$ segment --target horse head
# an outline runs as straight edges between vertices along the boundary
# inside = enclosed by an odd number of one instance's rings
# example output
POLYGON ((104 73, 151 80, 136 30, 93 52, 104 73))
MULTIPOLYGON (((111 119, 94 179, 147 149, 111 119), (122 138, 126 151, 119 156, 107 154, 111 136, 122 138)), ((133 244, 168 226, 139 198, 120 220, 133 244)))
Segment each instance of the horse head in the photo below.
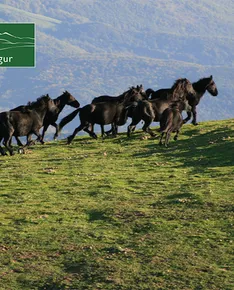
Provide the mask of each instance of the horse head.
POLYGON ((142 84, 141 86, 133 87, 130 88, 128 92, 130 92, 126 95, 125 99, 125 103, 128 103, 137 102, 146 98, 144 97, 145 91, 143 89, 142 84))
POLYGON ((141 95, 143 100, 144 99, 148 99, 149 97, 149 96, 144 89, 142 83, 139 87, 138 84, 136 88, 137 90, 141 95))
POLYGON ((61 96, 61 100, 63 99, 65 103, 66 104, 70 106, 75 108, 79 108, 80 107, 80 103, 76 100, 74 96, 66 90, 66 92, 65 90, 61 96))
POLYGON ((206 90, 213 96, 217 96, 218 94, 218 90, 215 83, 213 79, 213 78, 212 74, 208 79, 207 77, 208 83, 206 87, 206 90))

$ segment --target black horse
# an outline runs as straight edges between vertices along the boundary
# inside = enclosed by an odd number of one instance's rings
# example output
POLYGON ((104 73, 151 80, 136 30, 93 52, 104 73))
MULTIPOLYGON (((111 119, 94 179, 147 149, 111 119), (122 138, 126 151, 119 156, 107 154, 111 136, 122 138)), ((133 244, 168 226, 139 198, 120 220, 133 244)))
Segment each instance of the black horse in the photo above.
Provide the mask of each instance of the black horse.
POLYGON ((128 128, 128 137, 135 128, 136 126, 142 119, 144 121, 144 125, 142 129, 146 132, 152 136, 156 136, 149 127, 153 121, 157 122, 160 121, 161 116, 164 110, 168 108, 173 101, 181 100, 185 101, 188 97, 196 95, 192 85, 189 80, 185 78, 176 80, 172 87, 171 87, 169 91, 165 92, 162 98, 155 99, 147 101, 147 100, 140 101, 134 109, 132 113, 132 121, 128 128))
POLYGON ((54 135, 54 139, 56 139, 58 136, 58 126, 56 123, 57 120, 59 115, 65 106, 66 105, 68 105, 75 108, 79 108, 80 107, 80 103, 75 99, 75 97, 71 95, 68 91, 64 91, 62 95, 61 95, 55 99, 53 99, 53 100, 55 107, 53 110, 48 110, 46 113, 43 123, 42 140, 44 140, 44 137, 45 133, 50 125, 54 126, 56 130, 56 131, 54 135))
POLYGON ((104 95, 97 97, 95 97, 92 101, 93 105, 94 103, 105 102, 118 102, 120 103, 126 100, 127 98, 130 102, 131 100, 131 96, 134 96, 136 92, 141 94, 142 95, 142 99, 148 99, 146 92, 145 92, 142 84, 139 86, 138 84, 137 87, 130 87, 129 90, 125 91, 125 92, 118 96, 114 96, 104 95))
MULTIPOLYGON (((56 98, 52 100, 54 104, 54 106, 47 111, 44 119, 43 122, 42 140, 44 141, 44 139, 45 133, 50 125, 54 126, 56 130, 55 135, 54 133, 54 138, 55 140, 58 136, 58 126, 56 123, 57 120, 59 115, 65 106, 66 105, 68 105, 72 107, 77 108, 81 105, 80 104, 68 91, 64 91, 63 94, 56 98)), ((28 105, 22 105, 15 108, 10 111, 19 111, 24 112, 29 109, 30 109, 30 103, 29 101, 28 105)), ((23 146, 23 145, 18 137, 15 137, 17 142, 18 147, 19 146, 23 146)))
MULTIPOLYGON (((29 145, 31 140, 31 135, 34 134, 38 137, 39 141, 43 144, 44 143, 40 134, 39 130, 43 125, 43 121, 47 111, 53 109, 54 103, 52 99, 47 94, 37 99, 37 101, 33 102, 28 106, 21 111, 9 111, 0 113, 0 144, 3 138, 4 139, 3 143, 6 148, 10 153, 10 155, 13 155, 13 149, 10 144, 12 136, 18 137, 21 136, 27 136, 27 143, 25 147, 29 145)), ((7 155, 1 146, 0 145, 0 153, 3 155, 7 155)))
POLYGON ((165 141, 165 146, 167 147, 169 142, 170 136, 172 132, 176 132, 176 135, 174 136, 174 140, 178 140, 178 135, 183 124, 182 110, 190 111, 192 106, 188 105, 188 100, 184 101, 180 100, 179 101, 175 101, 171 103, 169 107, 163 111, 163 112, 160 119, 160 127, 158 131, 162 134, 161 135, 159 145, 162 145, 162 141, 164 134, 166 134, 165 141))
MULTIPOLYGON (((133 86, 128 89, 130 90, 125 91, 125 92, 118 96, 111 96, 105 95, 97 97, 92 100, 92 104, 95 104, 101 102, 111 102, 120 103, 125 101, 126 102, 134 102, 136 101, 148 99, 146 92, 145 92, 142 83, 141 85, 137 85, 136 87, 133 86)), ((115 126, 115 128, 114 128, 114 124, 112 124, 111 129, 105 132, 102 124, 101 127, 102 136, 106 135, 108 135, 112 133, 115 137, 118 131, 118 126, 115 126), (103 135, 103 131, 104 132, 104 135, 103 135)), ((131 117, 131 113, 132 109, 131 107, 128 111, 128 117, 131 117)), ((93 128, 90 129, 93 130, 93 128)))
MULTIPOLYGON (((136 93, 135 98, 135 102, 129 101, 128 99, 120 103, 118 102, 102 102, 94 104, 89 104, 81 108, 76 109, 76 110, 61 120, 59 127, 60 130, 68 123, 75 118, 75 116, 79 113, 80 122, 80 126, 75 129, 72 135, 68 137, 68 144, 70 144, 76 135, 79 131, 83 130, 89 134, 92 138, 97 138, 97 135, 93 131, 89 129, 91 124, 92 129, 95 123, 101 125, 102 131, 102 137, 105 134, 104 129, 104 125, 113 124, 114 131, 117 126, 121 126, 125 124, 127 120, 128 116, 128 111, 130 107, 135 105, 135 103, 139 101, 137 98, 141 99, 140 93, 136 93)), ((116 134, 116 132, 113 133, 116 134)))
MULTIPOLYGON (((196 82, 192 83, 194 90, 196 94, 192 96, 191 95, 187 97, 189 104, 192 108, 191 112, 187 112, 187 118, 184 119, 184 123, 188 122, 191 118, 193 113, 193 117, 192 124, 197 125, 198 125, 197 120, 197 116, 196 107, 199 103, 202 97, 205 93, 207 91, 213 96, 217 96, 218 94, 218 90, 215 83, 213 79, 213 78, 212 74, 211 76, 206 78, 202 78, 196 82)), ((146 93, 149 98, 151 95, 151 100, 156 99, 166 98, 171 89, 166 88, 168 89, 160 89, 156 91, 147 88, 146 93)))

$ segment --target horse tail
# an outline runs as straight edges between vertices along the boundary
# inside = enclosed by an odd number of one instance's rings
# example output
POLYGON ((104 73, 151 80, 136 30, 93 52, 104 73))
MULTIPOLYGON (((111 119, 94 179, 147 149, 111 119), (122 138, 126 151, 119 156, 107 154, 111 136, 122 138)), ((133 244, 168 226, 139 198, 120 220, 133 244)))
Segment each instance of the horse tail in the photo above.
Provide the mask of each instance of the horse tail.
POLYGON ((155 113, 150 102, 146 101, 144 103, 143 109, 144 115, 145 115, 151 119, 154 120, 155 118, 155 113))
POLYGON ((174 115, 172 110, 168 108, 168 109, 165 110, 162 115, 160 121, 160 129, 159 127, 158 132, 163 133, 163 132, 167 132, 172 126, 173 122, 173 119, 174 115))
POLYGON ((80 110, 82 108, 78 108, 68 115, 61 120, 58 126, 59 129, 58 130, 59 133, 65 125, 73 120, 76 116, 80 110))
POLYGON ((149 88, 145 91, 147 98, 148 100, 152 95, 154 92, 154 90, 150 88, 149 88))

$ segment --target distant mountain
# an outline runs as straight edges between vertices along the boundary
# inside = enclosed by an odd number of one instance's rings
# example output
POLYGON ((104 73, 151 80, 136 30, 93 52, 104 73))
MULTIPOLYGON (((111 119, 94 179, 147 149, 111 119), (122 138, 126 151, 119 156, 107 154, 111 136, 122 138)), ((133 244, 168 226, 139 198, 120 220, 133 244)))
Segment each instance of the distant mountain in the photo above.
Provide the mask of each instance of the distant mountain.
MULTIPOLYGON (((142 84, 146 89, 150 87, 154 89, 165 87, 170 87, 177 78, 186 77, 192 82, 212 74, 219 90, 219 95, 215 98, 206 93, 198 108, 198 121, 212 119, 226 119, 234 116, 234 104, 233 100, 234 90, 234 33, 234 2, 230 0, 221 2, 217 0, 213 1, 209 0, 190 2, 183 0, 156 1, 134 0, 111 0, 107 1, 95 0, 66 1, 62 0, 55 1, 5 0, 0 5, 0 21, 15 22, 36 22, 36 44, 37 49, 36 68, 28 69, 0 69, 0 108, 6 109, 35 99, 42 94, 49 93, 51 97, 57 97, 65 89, 71 92, 83 105, 89 102, 96 96, 103 94, 118 95, 132 85, 142 84)), ((66 107, 60 117, 73 110, 66 107)), ((72 130, 78 121, 72 122, 68 129, 72 130)))

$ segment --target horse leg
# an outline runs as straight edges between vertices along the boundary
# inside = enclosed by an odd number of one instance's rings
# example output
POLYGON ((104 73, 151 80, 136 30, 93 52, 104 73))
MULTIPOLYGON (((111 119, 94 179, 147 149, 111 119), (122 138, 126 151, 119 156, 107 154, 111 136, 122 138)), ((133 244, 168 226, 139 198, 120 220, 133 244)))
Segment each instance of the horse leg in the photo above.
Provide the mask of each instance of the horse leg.
POLYGON ((112 131, 113 137, 116 137, 118 133, 118 126, 114 123, 112 123, 112 131))
POLYGON ((156 135, 150 128, 151 127, 149 127, 153 120, 150 118, 145 118, 144 122, 145 121, 143 128, 142 126, 143 132, 144 130, 147 134, 148 133, 153 137, 157 136, 156 135))
POLYGON ((114 131, 113 135, 115 135, 115 138, 118 133, 118 126, 115 124, 113 124, 113 131, 114 131))
POLYGON ((0 152, 2 156, 8 155, 7 154, 4 150, 1 145, 1 142, 3 138, 4 137, 0 137, 0 152))
POLYGON ((116 138, 116 136, 118 132, 118 128, 117 130, 118 126, 116 124, 112 123, 111 125, 111 129, 107 131, 105 131, 105 135, 110 136, 108 135, 113 134, 116 138))
MULTIPOLYGON (((83 130, 89 134, 92 138, 97 139, 97 135, 94 133, 93 129, 94 125, 93 127, 94 124, 91 124, 92 126, 92 131, 90 131, 89 127, 90 127, 90 123, 89 125, 84 127, 83 130)), ((101 127, 103 131, 104 133, 104 126, 102 124, 101 127), (103 129, 102 127, 103 126, 103 129)))
POLYGON ((162 131, 159 143, 160 147, 162 144, 162 140, 164 135, 164 131, 163 133, 162 131))
POLYGON ((184 124, 188 122, 191 118, 192 116, 192 112, 187 112, 187 116, 183 121, 184 124))
POLYGON ((90 123, 88 129, 89 131, 94 132, 94 124, 90 123))
POLYGON ((127 136, 130 137, 132 131, 133 132, 135 129, 136 125, 135 125, 132 123, 128 126, 127 131, 127 136))
POLYGON ((180 130, 177 130, 176 132, 176 136, 175 134, 174 139, 175 141, 178 140, 178 137, 180 130))
MULTIPOLYGON (((47 125, 44 125, 41 137, 42 141, 44 140, 45 133, 47 130, 49 126, 49 124, 45 124, 47 125)), ((39 138, 36 140, 40 141, 39 138)))
POLYGON ((27 144, 25 145, 30 146, 31 143, 32 145, 31 141, 31 137, 32 133, 36 135, 37 136, 37 140, 42 144, 44 144, 43 138, 39 131, 39 129, 35 129, 33 132, 28 134, 27 137, 27 144))
POLYGON ((106 134, 105 135, 104 125, 100 125, 101 129, 101 134, 102 138, 104 138, 106 134))
POLYGON ((10 143, 12 136, 11 132, 10 134, 9 132, 8 135, 4 137, 4 139, 3 143, 6 148, 10 153, 11 156, 14 155, 14 152, 11 146, 10 147, 10 143))
MULTIPOLYGON (((15 136, 16 142, 17 140, 17 145, 19 146, 23 146, 22 142, 20 141, 19 137, 15 136)), ((11 146, 12 139, 11 138, 10 145, 11 146)))
POLYGON ((171 132, 169 129, 166 134, 165 143, 165 147, 169 146, 168 145, 171 133, 171 132))
POLYGON ((136 126, 141 120, 141 118, 139 118, 135 117, 135 119, 133 116, 131 124, 128 126, 127 136, 130 137, 131 132, 133 132, 135 130, 136 126))
POLYGON ((52 125, 54 127, 55 127, 56 132, 55 133, 53 139, 56 140, 58 136, 59 126, 54 122, 49 125, 52 125))
POLYGON ((85 129, 86 129, 91 133, 93 132, 89 131, 87 127, 89 126, 89 123, 88 126, 86 124, 82 124, 82 122, 74 131, 72 135, 68 136, 67 140, 67 144, 71 144, 72 140, 74 139, 76 135, 79 131, 83 130, 87 132, 85 129))
POLYGON ((111 129, 107 131, 105 131, 105 135, 109 136, 112 132, 113 134, 114 127, 113 129, 113 124, 111 124, 111 129))
POLYGON ((196 110, 196 106, 195 105, 192 109, 193 117, 192 124, 194 125, 198 125, 196 118, 197 114, 196 110))
POLYGON ((29 133, 27 136, 27 146, 35 145, 35 141, 32 141, 32 133, 29 133))

